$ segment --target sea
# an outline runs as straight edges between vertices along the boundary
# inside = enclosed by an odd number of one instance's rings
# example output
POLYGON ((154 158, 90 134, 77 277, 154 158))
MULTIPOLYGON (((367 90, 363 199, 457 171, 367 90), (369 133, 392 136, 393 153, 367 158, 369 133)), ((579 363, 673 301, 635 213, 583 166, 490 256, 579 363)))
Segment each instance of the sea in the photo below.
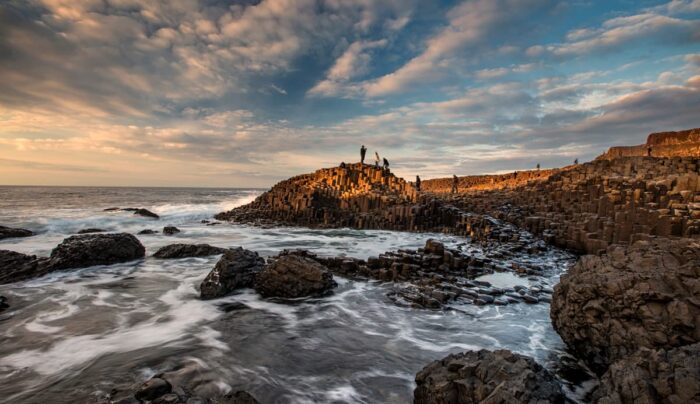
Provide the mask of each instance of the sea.
MULTIPOLYGON (((283 302, 263 299, 250 289, 223 298, 204 301, 199 298, 198 286, 220 257, 164 259, 150 257, 160 247, 174 243, 205 243, 222 247, 242 246, 267 257, 286 249, 303 248, 324 256, 342 255, 365 259, 389 250, 422 248, 428 238, 436 238, 450 246, 479 255, 479 247, 467 239, 440 234, 344 229, 313 229, 298 227, 260 227, 212 222, 215 214, 250 202, 264 191, 259 189, 69 187, 28 187, 0 186, 0 225, 31 229, 36 236, 0 240, 0 248, 45 257, 65 238, 87 227, 134 234, 146 228, 161 231, 164 226, 177 226, 182 232, 170 236, 159 234, 137 236, 146 248, 146 259, 126 263, 57 272, 40 278, 0 286, 0 295, 8 297, 10 308, 0 313, 0 403, 90 403, 113 390, 138 385, 157 373, 177 371, 195 393, 210 397, 232 390, 247 390, 262 403, 412 403, 415 374, 429 363, 452 353, 480 349, 507 349, 533 357, 563 380, 568 398, 580 403, 591 385, 551 325, 548 304, 495 306, 454 305, 442 310, 417 309, 394 304, 387 296, 394 284, 334 277, 339 285, 331 296, 283 302), (160 215, 160 219, 145 218, 125 211, 104 211, 113 207, 143 207, 160 215)), ((543 281, 553 286, 575 258, 563 250, 554 249, 534 259, 551 274, 543 281)), ((532 282, 505 272, 484 277, 498 287, 532 282)))

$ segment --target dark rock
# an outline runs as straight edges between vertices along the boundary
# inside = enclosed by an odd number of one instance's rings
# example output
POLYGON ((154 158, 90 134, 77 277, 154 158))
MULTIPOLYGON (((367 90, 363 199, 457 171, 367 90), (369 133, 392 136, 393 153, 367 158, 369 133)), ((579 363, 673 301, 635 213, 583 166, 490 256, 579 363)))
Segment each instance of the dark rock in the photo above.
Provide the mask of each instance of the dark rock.
POLYGON ((494 351, 480 350, 451 355, 428 365, 416 375, 416 387, 414 391, 414 404, 497 403, 564 403, 565 398, 558 383, 554 377, 531 358, 503 350, 494 351))
POLYGON ((27 237, 35 235, 32 231, 24 229, 17 228, 13 228, 2 226, 0 226, 0 239, 20 237, 27 237))
POLYGON ((29 255, 7 250, 0 250, 0 284, 16 282, 44 275, 51 271, 47 264, 48 259, 44 258, 38 258, 33 255, 29 255))
POLYGON ((230 249, 226 250, 211 272, 209 273, 200 286, 201 296, 204 299, 211 299, 224 296, 230 293, 235 289, 253 287, 255 280, 255 275, 263 269, 265 262, 256 252, 251 251, 240 248, 230 249))
POLYGON ((433 239, 428 239, 424 248, 425 252, 429 254, 434 254, 439 256, 443 256, 444 255, 445 249, 444 244, 440 242, 433 239))
POLYGON ((293 298, 323 295, 329 293, 337 285, 327 267, 312 259, 294 255, 286 255, 278 258, 256 276, 255 285, 256 291, 265 297, 274 297, 293 298))
POLYGON ((78 231, 77 234, 81 234, 100 233, 105 232, 105 230, 97 228, 87 228, 78 231))
POLYGON ((171 392, 172 390, 172 385, 167 381, 157 377, 154 377, 145 382, 137 391, 135 394, 135 399, 142 401, 152 401, 171 392))
POLYGON ((1 311, 10 307, 8 301, 8 299, 4 296, 0 296, 0 311, 1 311))
POLYGON ((146 250, 136 237, 127 233, 114 233, 112 234, 92 234, 72 236, 63 240, 59 245, 52 250, 49 263, 51 270, 87 267, 97 265, 109 265, 143 258, 146 250))
POLYGON ((225 252, 226 248, 216 247, 206 244, 173 244, 162 247, 153 255, 154 257, 163 259, 168 258, 175 258, 198 257, 221 254, 225 252))
POLYGON ((152 404, 176 404, 183 403, 185 402, 181 400, 181 397, 174 393, 169 393, 159 397, 152 401, 152 404))
POLYGON ((141 235, 147 235, 156 234, 159 232, 151 229, 145 229, 140 231, 136 234, 141 235))
POLYGON ((135 215, 139 215, 144 217, 148 217, 152 218, 159 219, 159 215, 156 214, 146 209, 142 208, 138 208, 133 211, 135 215))
POLYGON ((539 299, 536 297, 529 294, 523 294, 522 297, 523 301, 530 304, 535 304, 539 302, 539 299))
POLYGON ((551 316, 555 328, 569 347, 597 373, 602 374, 610 364, 635 352, 640 348, 665 349, 700 342, 700 305, 697 300, 700 293, 700 240, 680 239, 657 239, 650 242, 640 241, 626 247, 616 246, 609 248, 604 256, 584 256, 561 278, 561 282, 555 287, 551 305, 551 316))
POLYGON ((231 393, 229 393, 220 398, 212 400, 215 404, 259 404, 259 402, 249 393, 245 391, 238 391, 231 393))
POLYGON ((176 227, 174 226, 167 226, 163 228, 163 234, 167 235, 171 235, 182 232, 176 227))
POLYGON ((652 350, 644 348, 632 355, 612 364, 602 378, 599 386, 593 395, 593 402, 600 404, 629 403, 700 403, 700 343, 686 346, 667 350, 652 350))

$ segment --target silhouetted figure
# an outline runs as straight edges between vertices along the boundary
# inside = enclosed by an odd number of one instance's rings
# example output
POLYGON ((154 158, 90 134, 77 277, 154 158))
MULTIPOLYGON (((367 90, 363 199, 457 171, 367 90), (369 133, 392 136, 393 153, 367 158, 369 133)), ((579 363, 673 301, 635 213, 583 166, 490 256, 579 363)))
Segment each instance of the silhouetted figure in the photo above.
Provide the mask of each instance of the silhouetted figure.
POLYGON ((579 160, 576 158, 574 161, 574 165, 578 165, 579 164, 579 160))
POLYGON ((389 169, 389 161, 385 158, 383 158, 383 169, 388 171, 389 169))
POLYGON ((379 168, 380 158, 379 154, 375 150, 375 168, 379 168))
POLYGON ((345 162, 341 162, 340 164, 340 168, 346 168, 346 166, 345 162))
POLYGON ((458 187, 458 182, 459 180, 457 176, 455 175, 453 175, 453 179, 451 193, 457 193, 458 187))
POLYGON ((540 165, 541 164, 537 163, 536 168, 538 170, 540 170, 540 165))
POLYGON ((364 164, 364 162, 366 154, 367 149, 366 148, 364 145, 362 145, 360 150, 361 156, 361 164, 364 164))
POLYGON ((419 176, 417 174, 416 178, 415 187, 417 191, 420 191, 421 185, 421 180, 419 176))
POLYGON ((650 145, 647 150, 647 156, 651 157, 652 155, 652 148, 650 145))

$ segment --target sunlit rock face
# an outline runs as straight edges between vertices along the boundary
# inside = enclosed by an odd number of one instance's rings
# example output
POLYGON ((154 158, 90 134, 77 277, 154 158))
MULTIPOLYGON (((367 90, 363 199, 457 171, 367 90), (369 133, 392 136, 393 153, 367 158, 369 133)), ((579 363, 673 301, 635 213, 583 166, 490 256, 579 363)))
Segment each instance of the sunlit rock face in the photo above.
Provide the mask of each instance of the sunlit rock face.
POLYGON ((649 135, 645 144, 633 146, 623 146, 611 147, 608 151, 597 158, 609 160, 621 157, 643 156, 664 157, 700 157, 700 128, 686 130, 675 132, 665 132, 653 133, 649 135))

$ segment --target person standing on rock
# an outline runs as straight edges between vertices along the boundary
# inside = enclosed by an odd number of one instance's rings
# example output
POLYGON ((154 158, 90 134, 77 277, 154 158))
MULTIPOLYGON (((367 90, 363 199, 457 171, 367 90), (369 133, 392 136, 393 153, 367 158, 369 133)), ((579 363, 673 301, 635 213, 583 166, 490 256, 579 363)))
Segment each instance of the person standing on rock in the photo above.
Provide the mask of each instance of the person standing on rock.
POLYGON ((379 154, 375 150, 375 168, 379 168, 380 158, 379 154))
POLYGON ((455 175, 453 175, 453 180, 451 193, 457 193, 458 187, 458 181, 459 181, 457 176, 455 175))
POLYGON ((389 170, 389 161, 385 158, 383 158, 383 169, 387 171, 389 170))
POLYGON ((647 156, 650 157, 652 156, 652 148, 650 145, 647 150, 647 156))
POLYGON ((417 174, 415 185, 416 191, 420 192, 421 184, 421 180, 419 176, 417 174))
POLYGON ((367 149, 366 148, 364 145, 362 145, 360 150, 361 158, 361 163, 363 166, 365 158, 367 149))

